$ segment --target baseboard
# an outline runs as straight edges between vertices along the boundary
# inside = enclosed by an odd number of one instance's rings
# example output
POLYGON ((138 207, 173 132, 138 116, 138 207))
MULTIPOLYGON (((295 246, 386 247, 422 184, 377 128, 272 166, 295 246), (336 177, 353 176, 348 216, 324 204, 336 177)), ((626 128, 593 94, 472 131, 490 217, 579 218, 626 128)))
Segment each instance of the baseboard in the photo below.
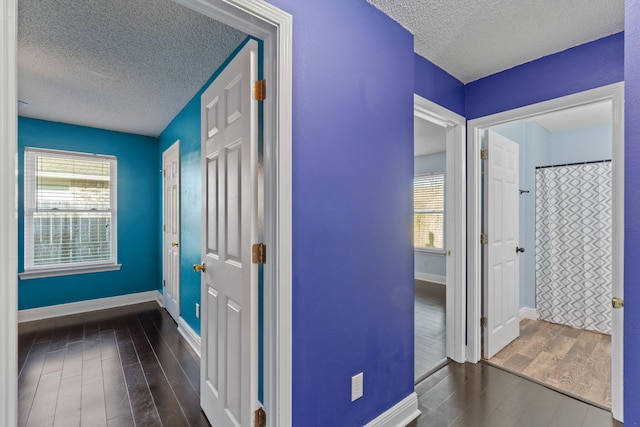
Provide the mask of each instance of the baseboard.
POLYGON ((537 320, 538 318, 538 314, 536 309, 527 307, 521 307, 519 313, 520 319, 526 319, 537 320))
POLYGON ((159 306, 163 308, 165 308, 164 300, 163 298, 163 294, 159 291, 157 291, 156 300, 159 306))
POLYGON ((439 284, 446 285, 446 277, 444 276, 435 275, 427 273, 415 272, 414 277, 416 280, 420 280, 439 284))
POLYGON ((87 312, 112 308, 134 304, 158 300, 158 291, 148 291, 139 293, 96 299, 76 302, 22 310, 18 310, 18 323, 57 317, 87 312))
POLYGON ((201 339, 199 335, 190 327, 182 317, 180 317, 178 323, 178 331, 187 342, 192 348, 199 358, 201 356, 201 339))
POLYGON ((367 424, 363 427, 404 427, 417 418, 421 413, 418 407, 417 393, 413 392, 395 405, 367 424))

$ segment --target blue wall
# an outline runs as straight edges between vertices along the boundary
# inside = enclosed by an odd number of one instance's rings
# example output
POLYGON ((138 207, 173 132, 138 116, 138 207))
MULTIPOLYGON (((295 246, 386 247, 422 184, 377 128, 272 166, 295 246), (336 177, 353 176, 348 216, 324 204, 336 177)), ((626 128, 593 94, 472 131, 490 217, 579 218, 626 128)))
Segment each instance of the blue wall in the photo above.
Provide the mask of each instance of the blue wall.
POLYGON ((445 71, 418 54, 414 54, 415 93, 460 115, 465 117, 465 87, 463 83, 445 71))
POLYGON ((571 94, 622 81, 624 77, 624 36, 622 32, 592 42, 568 49, 481 79, 466 85, 466 118, 469 120, 571 94))
POLYGON ((625 7, 625 278, 625 309, 624 368, 625 426, 640 426, 640 406, 638 402, 640 391, 640 330, 634 326, 640 324, 640 275, 640 264, 637 257, 640 252, 640 198, 637 191, 640 186, 640 123, 640 2, 636 0, 625 0, 625 7))
POLYGON ((269 0, 274 4, 293 15, 293 369, 293 426, 362 426, 413 392, 413 258, 412 235, 413 124, 414 62, 412 35, 377 9, 363 1, 326 0, 321 2, 303 2, 295 0, 269 0), (364 372, 364 397, 352 403, 350 397, 351 376, 364 372))
MULTIPOLYGON (((201 275, 193 272, 193 265, 201 263, 201 195, 201 122, 200 99, 202 94, 246 43, 246 38, 238 47, 168 125, 159 137, 159 148, 157 158, 161 166, 163 152, 179 139, 180 143, 180 283, 180 315, 194 331, 200 334, 200 319, 195 316, 195 304, 201 302, 201 275)), ((160 196, 162 191, 162 177, 159 177, 157 183, 160 196)), ((162 260, 160 247, 160 264, 159 273, 162 277, 162 260)), ((158 229, 158 239, 162 243, 162 230, 158 229)), ((162 210, 158 209, 159 220, 160 224, 162 220, 162 210)))
POLYGON ((157 157, 157 142, 155 138, 20 117, 18 121, 19 208, 18 229, 19 252, 18 269, 24 271, 23 248, 23 183, 24 147, 36 147, 113 155, 117 157, 118 186, 117 191, 118 215, 118 262, 122 264, 121 270, 116 271, 26 280, 18 280, 18 309, 26 309, 98 298, 155 290, 161 280, 156 267, 159 262, 157 248, 159 244, 157 230, 158 226, 157 157), (140 268, 141 263, 151 268, 140 268))

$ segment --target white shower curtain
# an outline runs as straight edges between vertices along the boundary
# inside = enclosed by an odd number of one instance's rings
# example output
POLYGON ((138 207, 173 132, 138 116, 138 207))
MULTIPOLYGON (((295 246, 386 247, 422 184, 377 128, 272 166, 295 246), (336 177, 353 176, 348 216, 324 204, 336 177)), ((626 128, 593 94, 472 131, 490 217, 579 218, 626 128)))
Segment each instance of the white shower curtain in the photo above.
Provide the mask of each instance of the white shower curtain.
POLYGON ((609 334, 611 330, 612 249, 612 169, 610 161, 602 162, 540 168, 536 170, 536 302, 539 319, 609 334))

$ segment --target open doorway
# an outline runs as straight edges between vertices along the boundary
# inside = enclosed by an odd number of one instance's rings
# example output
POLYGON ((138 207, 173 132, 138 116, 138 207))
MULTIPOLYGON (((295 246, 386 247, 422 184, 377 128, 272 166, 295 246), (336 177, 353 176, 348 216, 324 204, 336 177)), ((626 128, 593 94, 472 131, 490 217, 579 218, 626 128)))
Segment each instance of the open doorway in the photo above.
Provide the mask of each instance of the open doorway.
POLYGON ((414 120, 414 231, 415 271, 415 341, 414 382, 418 382, 446 363, 446 277, 447 269, 445 243, 445 193, 449 187, 445 184, 446 158, 446 128, 425 118, 416 116, 414 120))
POLYGON ((414 205, 415 289, 415 364, 414 379, 416 383, 450 360, 461 363, 465 361, 466 288, 465 284, 466 270, 466 220, 465 147, 465 119, 450 111, 415 94, 414 99, 415 143, 414 170, 414 205))
POLYGON ((477 213, 469 228, 482 232, 480 242, 470 244, 470 288, 472 292, 470 311, 479 310, 483 321, 476 323, 470 314, 470 353, 479 359, 480 353, 489 362, 611 411, 618 421, 622 416, 622 383, 621 370, 622 310, 611 309, 612 298, 622 294, 622 173, 623 157, 621 85, 614 85, 473 121, 469 138, 471 162, 470 183, 475 189, 470 195, 477 213), (514 146, 516 178, 514 188, 496 185, 494 165, 509 159, 494 149, 497 140, 514 146), (503 249, 517 265, 510 270, 491 261, 498 248, 495 239, 502 241, 503 249), (505 212, 499 222, 495 213, 487 213, 492 206, 508 205, 508 200, 515 200, 509 215, 505 212), (513 233, 501 234, 505 227, 491 229, 490 225, 515 222, 513 233), (510 318, 515 320, 515 335, 502 340, 506 328, 510 318), (514 298, 515 310, 505 300, 504 295, 519 295, 514 298), (498 282, 502 288, 513 288, 506 292, 494 293, 498 282), (505 244, 512 234, 516 236, 511 247, 505 244), (488 152, 478 150, 489 146, 488 152))

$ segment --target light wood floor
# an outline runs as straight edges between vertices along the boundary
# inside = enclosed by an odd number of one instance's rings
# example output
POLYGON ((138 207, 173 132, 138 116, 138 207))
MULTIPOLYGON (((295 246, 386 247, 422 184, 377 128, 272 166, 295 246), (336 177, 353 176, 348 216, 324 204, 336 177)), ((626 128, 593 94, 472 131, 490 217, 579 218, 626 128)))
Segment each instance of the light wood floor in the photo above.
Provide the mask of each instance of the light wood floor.
POLYGON ((609 335, 583 330, 538 320, 523 319, 520 324, 520 337, 487 361, 490 363, 534 380, 607 409, 611 408, 611 340, 609 335))
POLYGON ((445 310, 446 286, 417 280, 415 280, 415 339, 414 378, 416 382, 423 378, 446 362, 446 343, 445 310))

